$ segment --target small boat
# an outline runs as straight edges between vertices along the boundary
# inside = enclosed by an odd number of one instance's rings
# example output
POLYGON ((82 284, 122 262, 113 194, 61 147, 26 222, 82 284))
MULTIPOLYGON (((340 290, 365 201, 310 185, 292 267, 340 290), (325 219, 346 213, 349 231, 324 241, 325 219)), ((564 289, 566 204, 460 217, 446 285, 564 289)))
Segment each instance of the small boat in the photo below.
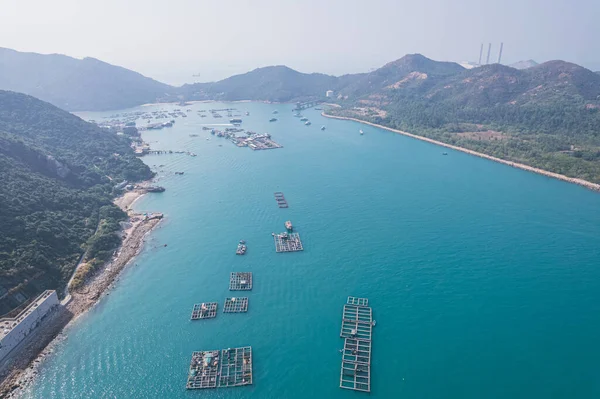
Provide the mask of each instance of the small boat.
POLYGON ((249 116, 250 114, 247 110, 245 113, 246 116, 249 116))
POLYGON ((278 114, 278 112, 279 111, 275 110, 271 113, 276 114, 278 114))
POLYGON ((236 254, 239 255, 243 255, 245 254, 247 249, 246 245, 240 243, 237 248, 236 250, 236 254))
POLYGON ((364 133, 362 129, 359 130, 360 135, 363 135, 364 133))
POLYGON ((443 152, 442 155, 448 155, 448 153, 447 152, 443 152))
POLYGON ((299 120, 301 121, 308 121, 308 118, 304 117, 299 120))
POLYGON ((291 222, 291 220, 290 222, 289 220, 285 222, 285 227, 286 229, 291 231, 293 230, 293 226, 291 222))
POLYGON ((301 117, 303 116, 299 113, 296 113, 292 116, 297 117, 301 117))
POLYGON ((376 326, 376 322, 374 319, 372 322, 372 327, 375 327, 376 326))
POLYGON ((274 122, 277 121, 277 118, 272 118, 268 121, 270 122, 274 122))
POLYGON ((245 240, 240 240, 239 243, 241 244, 245 244, 246 243, 245 240))
POLYGON ((305 123, 306 127, 307 126, 311 125, 311 123, 312 122, 308 121, 306 122, 305 123))
POLYGON ((324 130, 326 129, 324 125, 322 126, 321 127, 321 128, 319 129, 324 130))
POLYGON ((182 175, 185 173, 183 172, 175 172, 176 175, 182 175))

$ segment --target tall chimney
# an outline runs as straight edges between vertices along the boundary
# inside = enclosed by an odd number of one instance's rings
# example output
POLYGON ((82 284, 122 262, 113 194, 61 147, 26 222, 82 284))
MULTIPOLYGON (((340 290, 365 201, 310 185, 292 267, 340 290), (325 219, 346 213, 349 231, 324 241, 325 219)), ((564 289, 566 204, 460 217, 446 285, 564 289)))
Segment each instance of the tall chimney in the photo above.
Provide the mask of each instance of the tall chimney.
POLYGON ((493 44, 489 43, 487 55, 486 62, 486 64, 489 64, 490 54, 492 45, 493 44))
POLYGON ((498 64, 500 64, 502 55, 503 47, 503 43, 501 43, 498 57, 498 64))
POLYGON ((481 43, 480 52, 478 65, 481 65, 482 57, 483 49, 484 45, 485 44, 481 43))

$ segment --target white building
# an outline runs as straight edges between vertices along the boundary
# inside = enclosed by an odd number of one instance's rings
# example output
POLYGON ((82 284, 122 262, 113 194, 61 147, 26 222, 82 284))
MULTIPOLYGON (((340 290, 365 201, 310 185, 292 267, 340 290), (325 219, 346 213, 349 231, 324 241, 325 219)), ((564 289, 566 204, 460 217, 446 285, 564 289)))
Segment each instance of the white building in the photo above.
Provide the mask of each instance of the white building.
POLYGON ((54 307, 60 304, 55 290, 46 290, 36 300, 27 306, 20 314, 13 318, 4 318, 0 319, 0 362, 4 360, 12 350, 16 347, 39 325, 42 320, 54 307))
POLYGON ((326 93, 326 97, 333 97, 334 93, 332 90, 327 90, 326 93))

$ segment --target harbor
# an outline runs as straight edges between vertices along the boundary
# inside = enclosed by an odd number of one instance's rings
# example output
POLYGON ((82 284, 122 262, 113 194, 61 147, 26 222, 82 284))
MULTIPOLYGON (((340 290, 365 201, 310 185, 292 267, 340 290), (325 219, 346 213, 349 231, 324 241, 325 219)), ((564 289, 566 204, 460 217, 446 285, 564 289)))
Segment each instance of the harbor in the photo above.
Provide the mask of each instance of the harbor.
POLYGON ((232 387, 248 385, 252 384, 253 375, 252 366, 252 349, 249 345, 245 347, 229 348, 220 350, 198 351, 192 353, 192 358, 190 364, 186 388, 189 389, 203 389, 232 387))
POLYGON ((343 308, 342 324, 341 328, 340 337, 344 339, 344 346, 341 351, 342 355, 342 359, 340 375, 340 388, 366 392, 371 392, 370 376, 371 378, 371 364, 372 330, 375 325, 375 322, 372 317, 372 310, 368 305, 368 299, 349 296, 346 303, 343 308))

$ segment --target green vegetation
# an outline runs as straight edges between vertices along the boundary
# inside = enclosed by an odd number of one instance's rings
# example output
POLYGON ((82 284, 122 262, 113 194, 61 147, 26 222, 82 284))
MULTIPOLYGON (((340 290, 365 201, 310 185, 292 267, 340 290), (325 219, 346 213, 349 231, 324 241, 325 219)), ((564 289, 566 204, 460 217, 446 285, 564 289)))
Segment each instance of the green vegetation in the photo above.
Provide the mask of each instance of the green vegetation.
MULTIPOLYGON (((354 117, 402 130, 504 159, 521 163, 600 184, 600 76, 579 66, 561 61, 552 61, 524 70, 519 70, 495 64, 444 76, 431 74, 425 79, 418 79, 413 75, 394 88, 385 87, 371 91, 364 91, 342 102, 343 108, 330 110, 332 114, 354 117)), ((420 71, 416 65, 411 70, 420 71)))
POLYGON ((102 130, 64 111, 31 97, 11 92, 0 91, 0 176, 2 187, 0 191, 0 314, 7 313, 46 289, 63 289, 82 254, 87 250, 89 260, 107 258, 119 243, 118 224, 124 214, 112 204, 114 184, 125 179, 132 181, 150 178, 152 174, 148 167, 134 156, 127 140, 102 130))

